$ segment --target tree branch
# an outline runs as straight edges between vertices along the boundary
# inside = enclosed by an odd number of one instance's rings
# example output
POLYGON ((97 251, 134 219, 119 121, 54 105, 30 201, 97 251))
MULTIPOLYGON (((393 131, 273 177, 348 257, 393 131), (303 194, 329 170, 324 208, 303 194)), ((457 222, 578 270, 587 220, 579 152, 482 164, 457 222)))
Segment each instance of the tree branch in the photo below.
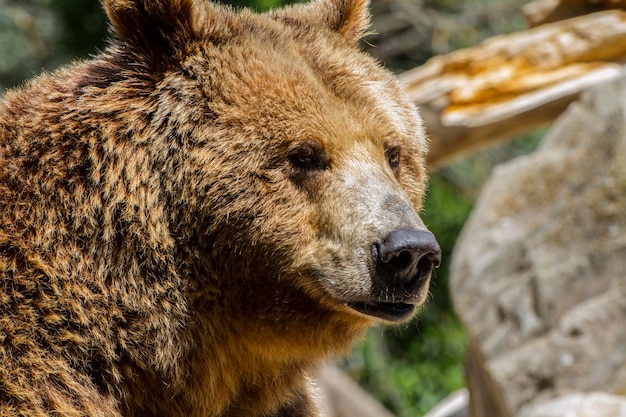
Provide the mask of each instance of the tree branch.
POLYGON ((522 32, 494 37, 477 46, 433 58, 424 65, 400 75, 400 80, 406 85, 409 95, 420 108, 432 140, 428 165, 434 170, 454 158, 493 143, 505 140, 553 121, 584 90, 618 76, 622 70, 622 62, 626 57, 626 10, 610 10, 545 25, 522 32))

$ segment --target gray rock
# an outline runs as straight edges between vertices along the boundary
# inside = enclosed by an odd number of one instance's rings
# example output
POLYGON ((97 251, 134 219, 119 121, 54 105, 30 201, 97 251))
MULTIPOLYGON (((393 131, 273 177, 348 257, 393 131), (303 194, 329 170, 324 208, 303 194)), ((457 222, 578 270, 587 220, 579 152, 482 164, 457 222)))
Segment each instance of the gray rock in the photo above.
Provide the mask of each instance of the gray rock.
POLYGON ((626 417, 626 397, 622 397, 600 393, 578 393, 564 396, 560 398, 540 403, 524 412, 520 417, 626 417))
POLYGON ((534 403, 574 392, 602 391, 613 393, 626 393, 626 74, 625 77, 587 93, 556 122, 541 148, 533 154, 513 161, 497 168, 486 186, 458 242, 453 259, 451 285, 455 306, 471 338, 468 372, 471 415, 489 417, 512 416, 534 403))

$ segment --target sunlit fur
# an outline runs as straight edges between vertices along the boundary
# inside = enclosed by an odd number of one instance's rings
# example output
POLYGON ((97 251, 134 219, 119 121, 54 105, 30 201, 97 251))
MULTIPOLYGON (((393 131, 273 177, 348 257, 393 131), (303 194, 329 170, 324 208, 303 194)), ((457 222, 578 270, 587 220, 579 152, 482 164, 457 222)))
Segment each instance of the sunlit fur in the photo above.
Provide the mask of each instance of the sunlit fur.
MULTIPOLYGON (((104 0, 113 35, 109 48, 92 59, 40 77, 6 94, 0 104, 0 416, 317 416, 308 392, 308 372, 329 355, 345 352, 373 320, 344 305, 371 292, 371 243, 396 227, 424 228, 418 216, 425 185, 424 156, 427 146, 419 116, 391 75, 358 49, 357 42, 367 29, 367 6, 364 0, 325 0, 259 15, 192 0, 104 0), (307 140, 324 150, 324 167, 304 172, 290 160, 290 151, 307 140), (391 169, 385 153, 391 146, 401 149, 401 165, 391 169)), ((424 301, 426 287, 415 301, 424 301)))

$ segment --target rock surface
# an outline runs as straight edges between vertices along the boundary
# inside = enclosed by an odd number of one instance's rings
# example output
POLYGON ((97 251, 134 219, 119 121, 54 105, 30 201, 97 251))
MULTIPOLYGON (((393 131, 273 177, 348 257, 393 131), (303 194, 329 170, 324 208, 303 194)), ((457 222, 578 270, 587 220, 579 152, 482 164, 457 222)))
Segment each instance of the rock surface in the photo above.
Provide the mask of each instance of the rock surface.
POLYGON ((602 393, 589 393, 587 394, 570 394, 557 399, 548 401, 538 404, 526 412, 523 413, 521 417, 626 417, 626 398, 602 393))
POLYGON ((486 186, 458 242, 452 266, 452 292, 456 308, 470 335, 468 370, 471 417, 512 417, 539 403, 571 393, 597 391, 626 395, 626 80, 625 76, 587 93, 556 122, 541 148, 535 153, 499 167, 486 186))

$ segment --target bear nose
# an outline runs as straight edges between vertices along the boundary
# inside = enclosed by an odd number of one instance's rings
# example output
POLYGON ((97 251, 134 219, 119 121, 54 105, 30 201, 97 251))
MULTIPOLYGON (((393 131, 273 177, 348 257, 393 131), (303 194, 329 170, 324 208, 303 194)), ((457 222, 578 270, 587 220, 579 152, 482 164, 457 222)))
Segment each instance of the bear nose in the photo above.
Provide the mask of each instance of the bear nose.
POLYGON ((427 231, 410 229, 401 229, 392 232, 380 241, 376 242, 372 245, 372 253, 375 262, 376 276, 388 282, 403 283, 405 286, 419 284, 421 280, 427 278, 434 267, 438 267, 441 260, 441 249, 433 234, 427 231))

